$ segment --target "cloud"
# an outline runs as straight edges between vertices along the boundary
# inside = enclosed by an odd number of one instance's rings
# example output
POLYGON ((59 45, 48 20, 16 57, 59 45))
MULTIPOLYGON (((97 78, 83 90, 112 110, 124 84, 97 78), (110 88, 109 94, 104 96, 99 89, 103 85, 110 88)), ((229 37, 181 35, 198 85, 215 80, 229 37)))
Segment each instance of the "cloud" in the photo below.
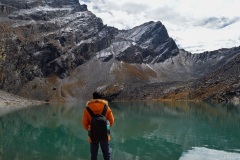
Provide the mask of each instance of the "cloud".
POLYGON ((206 28, 201 26, 193 27, 189 27, 185 29, 173 31, 172 33, 173 37, 177 37, 176 42, 179 46, 181 48, 183 48, 194 53, 198 53, 206 51, 210 51, 215 50, 221 48, 229 48, 240 45, 240 40, 237 38, 240 36, 239 31, 240 25, 240 21, 239 21, 220 29, 208 28, 206 28))
POLYGON ((228 26, 235 23, 240 20, 240 18, 239 17, 233 18, 229 19, 231 18, 223 17, 209 17, 211 18, 204 19, 204 20, 199 22, 197 25, 203 26, 207 28, 220 29, 228 26))
POLYGON ((82 2, 90 2, 92 0, 82 0, 82 2))
POLYGON ((149 21, 161 21, 166 27, 170 36, 175 39, 179 47, 181 47, 195 53, 209 50, 213 50, 225 47, 230 47, 239 46, 240 42, 239 38, 240 34, 240 30, 234 27, 240 23, 240 12, 239 8, 240 4, 240 0, 196 0, 192 1, 184 0, 132 0, 133 1, 125 0, 118 1, 108 0, 80 0, 80 3, 88 4, 88 9, 104 20, 102 21, 109 26, 113 26, 119 29, 129 29, 149 21))
POLYGON ((130 14, 132 13, 137 14, 141 14, 143 11, 148 9, 148 6, 143 4, 137 4, 130 2, 126 2, 128 3, 124 3, 121 5, 121 9, 124 11, 125 11, 130 14))

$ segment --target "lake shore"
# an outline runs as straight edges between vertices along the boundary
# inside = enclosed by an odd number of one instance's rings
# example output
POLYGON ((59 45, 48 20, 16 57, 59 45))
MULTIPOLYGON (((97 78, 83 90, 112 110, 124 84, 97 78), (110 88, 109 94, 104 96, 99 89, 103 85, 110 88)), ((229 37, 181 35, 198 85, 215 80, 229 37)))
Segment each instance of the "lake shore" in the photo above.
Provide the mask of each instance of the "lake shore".
POLYGON ((0 90, 0 107, 13 106, 21 106, 36 105, 46 103, 43 101, 39 101, 27 99, 16 95, 5 92, 0 90))

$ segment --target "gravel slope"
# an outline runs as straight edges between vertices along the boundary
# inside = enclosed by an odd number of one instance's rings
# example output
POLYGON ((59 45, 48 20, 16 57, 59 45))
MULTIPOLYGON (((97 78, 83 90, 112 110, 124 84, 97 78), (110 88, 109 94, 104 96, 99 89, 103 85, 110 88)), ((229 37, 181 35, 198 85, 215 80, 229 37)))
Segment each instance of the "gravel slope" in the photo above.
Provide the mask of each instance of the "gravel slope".
POLYGON ((0 90, 0 109, 1 107, 10 106, 25 106, 39 104, 44 103, 43 101, 39 101, 31 100, 15 95, 5 92, 0 90))

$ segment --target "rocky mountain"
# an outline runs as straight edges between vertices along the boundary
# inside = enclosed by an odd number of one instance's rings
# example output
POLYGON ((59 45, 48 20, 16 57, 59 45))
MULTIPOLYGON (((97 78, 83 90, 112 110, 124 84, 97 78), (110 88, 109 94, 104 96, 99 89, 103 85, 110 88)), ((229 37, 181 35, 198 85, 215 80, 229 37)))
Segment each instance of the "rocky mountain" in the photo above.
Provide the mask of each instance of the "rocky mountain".
MULTIPOLYGON (((212 100, 220 102, 228 102, 230 101, 235 103, 239 103, 240 99, 240 55, 238 54, 239 55, 235 56, 232 60, 221 67, 217 70, 195 81, 186 83, 180 87, 174 89, 174 90, 170 91, 162 96, 161 98, 167 100, 165 99, 184 100, 197 100, 212 101, 212 100)), ((239 52, 240 47, 237 47, 230 50, 239 52)))
POLYGON ((206 101, 229 102, 238 103, 240 102, 240 56, 239 51, 240 53, 240 47, 236 47, 231 49, 224 49, 218 50, 218 52, 223 51, 227 53, 235 52, 236 56, 228 62, 226 62, 223 66, 218 68, 214 71, 207 74, 199 79, 187 81, 172 81, 162 82, 140 85, 133 85, 129 86, 116 97, 112 97, 118 100, 132 100, 130 99, 139 100, 152 100, 152 99, 164 101, 180 100, 180 101, 184 100, 199 101, 199 100, 206 101))
POLYGON ((106 98, 114 100, 139 99, 148 99, 159 98, 180 87, 185 85, 189 81, 194 81, 210 74, 232 61, 240 52, 240 48, 230 49, 222 49, 212 52, 207 52, 200 54, 192 54, 186 51, 179 49, 173 39, 168 35, 167 30, 161 22, 148 22, 128 30, 122 30, 104 25, 102 20, 86 9, 88 6, 79 4, 78 0, 0 0, 0 89, 15 94, 28 98, 41 100, 54 101, 60 101, 85 100, 91 97, 91 93, 96 90, 105 94, 106 98))
MULTIPOLYGON (((189 99, 213 100, 225 102, 231 101, 234 102, 239 102, 240 100, 240 56, 239 54, 233 58, 231 61, 216 71, 194 82, 190 89, 189 95, 189 99)), ((240 47, 232 49, 239 52, 240 47)))

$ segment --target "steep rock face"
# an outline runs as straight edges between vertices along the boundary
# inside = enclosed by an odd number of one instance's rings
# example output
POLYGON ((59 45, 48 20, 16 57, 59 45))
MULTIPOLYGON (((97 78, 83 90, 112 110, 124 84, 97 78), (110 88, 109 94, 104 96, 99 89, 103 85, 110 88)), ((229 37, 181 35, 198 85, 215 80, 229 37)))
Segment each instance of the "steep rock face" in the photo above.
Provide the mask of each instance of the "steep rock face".
POLYGON ((161 62, 172 56, 176 55, 178 52, 178 48, 173 39, 169 37, 166 29, 161 22, 149 22, 144 24, 127 31, 120 31, 116 36, 111 46, 110 47, 100 51, 97 55, 99 59, 106 61, 113 57, 119 61, 123 61, 129 63, 156 63, 161 62))
MULTIPOLYGON (((75 10, 76 6, 66 6, 62 8, 54 8, 47 6, 39 6, 29 9, 19 10, 8 15, 8 19, 2 19, 1 26, 5 30, 1 30, 2 39, 1 48, 2 48, 1 52, 4 58, 1 62, 2 77, 1 81, 2 89, 16 94, 22 86, 27 82, 32 80, 36 77, 47 77, 53 74, 55 74, 60 77, 64 77, 68 75, 72 69, 90 59, 93 54, 98 50, 98 46, 104 47, 101 40, 98 40, 98 32, 104 28, 102 21, 90 12, 83 10, 81 11, 75 10)), ((51 1, 51 4, 61 4, 60 1, 51 1)), ((16 1, 7 1, 9 5, 14 2, 16 1)), ((105 45, 109 45, 106 42, 105 45)))
POLYGON ((75 6, 75 7, 80 5, 78 0, 46 0, 1 0, 0 2, 1 4, 6 6, 7 7, 13 7, 17 9, 28 9, 36 7, 41 6, 47 5, 52 7, 57 8, 65 6, 75 6))
MULTIPOLYGON (((129 30, 121 30, 103 25, 102 20, 87 10, 86 5, 80 5, 77 0, 23 0, 19 1, 15 0, 0 0, 0 34, 2 38, 0 40, 0 79, 1 89, 16 94, 29 98, 44 100, 85 100, 91 97, 91 93, 96 90, 101 91, 113 99, 120 95, 124 99, 128 94, 132 94, 128 87, 133 88, 133 92, 137 90, 134 85, 139 86, 151 84, 156 84, 168 82, 171 84, 175 81, 185 81, 197 79, 213 71, 227 63, 235 56, 240 53, 229 49, 195 55, 183 50, 179 50, 174 40, 170 38, 164 25, 160 22, 149 22, 141 25, 129 30)), ((155 98, 155 96, 149 96, 155 98)))

